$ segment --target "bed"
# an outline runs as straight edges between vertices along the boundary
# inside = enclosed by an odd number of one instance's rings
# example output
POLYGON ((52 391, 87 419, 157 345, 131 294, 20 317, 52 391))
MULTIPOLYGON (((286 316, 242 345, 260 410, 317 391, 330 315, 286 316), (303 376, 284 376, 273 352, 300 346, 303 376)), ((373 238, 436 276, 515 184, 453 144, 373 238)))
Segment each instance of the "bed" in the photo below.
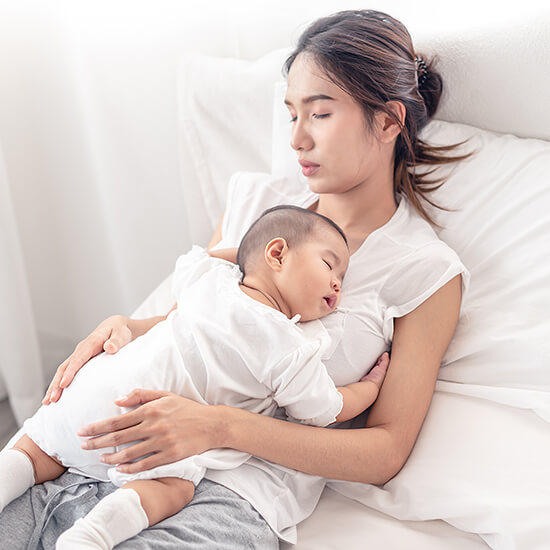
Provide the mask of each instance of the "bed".
MULTIPOLYGON (((398 475, 382 487, 330 481, 314 514, 299 526, 297 550, 351 548, 482 550, 534 550, 550 548, 550 275, 550 11, 542 9, 494 26, 490 19, 442 30, 415 25, 411 30, 418 51, 439 56, 439 66, 447 87, 437 119, 425 129, 424 138, 438 144, 465 141, 464 150, 476 152, 469 160, 447 169, 448 183, 437 192, 436 200, 451 209, 447 212, 432 211, 441 227, 440 237, 457 251, 473 277, 455 336, 445 356, 428 416, 408 462, 398 475)), ((288 118, 281 101, 285 86, 279 70, 297 32, 295 23, 288 17, 270 21, 278 27, 272 50, 260 57, 227 57, 223 39, 205 55, 183 52, 178 73, 178 130, 181 183, 193 242, 206 243, 223 209, 226 182, 233 172, 244 169, 272 172, 299 178, 288 140, 288 118)), ((171 304, 168 277, 133 314, 138 317, 167 312, 171 304)), ((261 43, 260 50, 267 51, 261 35, 251 31, 242 37, 243 51, 254 52, 254 41, 261 43)), ((311 4, 311 19, 319 14, 311 4)), ((390 12, 400 18, 398 9, 390 12)))

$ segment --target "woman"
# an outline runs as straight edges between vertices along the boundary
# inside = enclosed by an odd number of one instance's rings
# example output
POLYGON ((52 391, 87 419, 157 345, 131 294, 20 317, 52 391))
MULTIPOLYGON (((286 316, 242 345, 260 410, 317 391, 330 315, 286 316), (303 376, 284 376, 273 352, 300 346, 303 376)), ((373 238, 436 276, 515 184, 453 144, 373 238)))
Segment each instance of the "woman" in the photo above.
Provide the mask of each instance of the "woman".
MULTIPOLYGON (((286 101, 292 119, 292 143, 310 189, 302 189, 285 179, 255 174, 236 174, 230 182, 226 212, 208 246, 235 247, 246 226, 265 208, 285 202, 304 206, 332 218, 347 234, 352 254, 339 311, 327 317, 326 326, 334 341, 325 364, 337 384, 356 379, 392 344, 391 362, 384 386, 362 429, 325 429, 295 424, 232 408, 203 406, 170 393, 136 390, 117 403, 124 407, 142 406, 124 415, 89 426, 80 435, 99 436, 85 443, 90 450, 142 440, 135 445, 104 456, 108 464, 122 463, 120 471, 135 472, 218 447, 228 447, 258 456, 232 472, 214 472, 198 486, 194 503, 160 525, 166 528, 146 531, 120 548, 174 548, 184 541, 189 548, 217 548, 222 540, 225 548, 277 548, 277 536, 293 541, 296 523, 311 513, 328 478, 383 484, 399 472, 411 451, 429 407, 440 363, 455 329, 459 315, 462 287, 468 274, 454 253, 435 236, 423 205, 433 185, 413 169, 420 164, 438 165, 460 159, 442 156, 451 148, 431 148, 418 139, 418 132, 436 111, 441 93, 441 79, 426 61, 417 57, 406 29, 389 15, 372 11, 348 11, 318 20, 305 31, 287 62, 288 86, 286 101)), ((26 494, 7 508, 0 518, 4 532, 15 533, 8 518, 32 518, 31 508, 55 510, 54 521, 35 529, 45 545, 110 490, 108 486, 67 473, 46 497, 26 494)), ((112 354, 165 317, 137 321, 117 315, 102 322, 58 369, 44 402, 56 401, 84 362, 104 350, 112 354)))

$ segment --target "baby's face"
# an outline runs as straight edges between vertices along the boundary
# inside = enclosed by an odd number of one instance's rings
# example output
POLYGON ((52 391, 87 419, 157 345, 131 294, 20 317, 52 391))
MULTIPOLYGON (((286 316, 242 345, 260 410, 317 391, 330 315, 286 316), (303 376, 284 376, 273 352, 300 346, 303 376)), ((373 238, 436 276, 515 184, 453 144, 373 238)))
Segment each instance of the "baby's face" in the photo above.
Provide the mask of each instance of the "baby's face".
POLYGON ((323 317, 334 311, 340 301, 342 281, 349 263, 349 251, 345 242, 336 230, 326 229, 293 250, 289 250, 284 281, 280 291, 291 310, 292 315, 300 314, 303 322, 323 317))

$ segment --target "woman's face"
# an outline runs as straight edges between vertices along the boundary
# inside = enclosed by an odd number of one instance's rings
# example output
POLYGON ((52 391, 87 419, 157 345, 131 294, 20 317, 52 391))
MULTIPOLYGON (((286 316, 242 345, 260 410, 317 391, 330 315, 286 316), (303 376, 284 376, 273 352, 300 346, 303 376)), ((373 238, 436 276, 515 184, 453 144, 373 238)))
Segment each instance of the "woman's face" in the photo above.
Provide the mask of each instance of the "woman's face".
POLYGON ((291 66, 288 76, 288 86, 285 102, 290 112, 292 126, 291 145, 296 152, 304 174, 312 191, 319 193, 341 193, 351 190, 375 177, 380 168, 379 144, 367 127, 362 109, 354 99, 330 80, 307 54, 299 54, 291 66))

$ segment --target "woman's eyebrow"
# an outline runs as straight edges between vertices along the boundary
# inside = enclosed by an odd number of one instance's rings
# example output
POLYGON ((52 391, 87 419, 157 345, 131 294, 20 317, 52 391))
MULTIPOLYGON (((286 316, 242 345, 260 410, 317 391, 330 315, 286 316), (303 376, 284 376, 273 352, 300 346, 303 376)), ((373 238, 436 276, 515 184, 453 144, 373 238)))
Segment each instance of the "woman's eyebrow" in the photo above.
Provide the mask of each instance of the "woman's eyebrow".
MULTIPOLYGON (((336 100, 332 97, 324 94, 316 94, 303 98, 301 101, 302 104, 307 104, 320 100, 336 100)), ((292 104, 289 100, 285 98, 284 103, 287 105, 292 106, 292 104)))

